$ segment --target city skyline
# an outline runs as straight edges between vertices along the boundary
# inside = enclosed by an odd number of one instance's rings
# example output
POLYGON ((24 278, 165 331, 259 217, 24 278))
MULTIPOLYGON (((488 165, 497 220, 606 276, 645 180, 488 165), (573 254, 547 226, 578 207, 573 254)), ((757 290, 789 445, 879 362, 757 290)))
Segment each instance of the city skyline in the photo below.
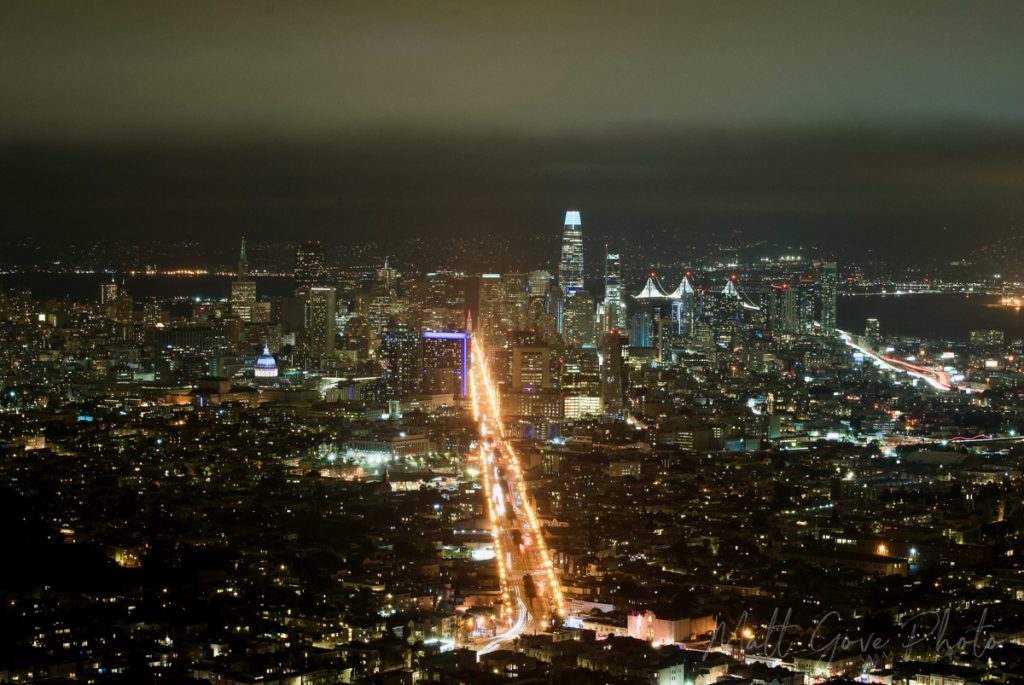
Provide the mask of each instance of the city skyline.
POLYGON ((1024 685, 1024 238, 1023 3, 1004 0, 600 2, 420 2, 37 0, 8 6, 0 31, 0 363, 0 534, 11 559, 0 576, 0 683, 125 685, 1024 685))

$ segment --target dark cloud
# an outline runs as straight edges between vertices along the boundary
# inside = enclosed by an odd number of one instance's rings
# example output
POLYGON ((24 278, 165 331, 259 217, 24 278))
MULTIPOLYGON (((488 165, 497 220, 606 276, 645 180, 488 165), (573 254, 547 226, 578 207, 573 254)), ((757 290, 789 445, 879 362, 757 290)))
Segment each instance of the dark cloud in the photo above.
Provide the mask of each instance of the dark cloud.
POLYGON ((542 2, 230 2, 215 0, 72 2, 7 3, 0 27, 0 78, 5 98, 0 113, 0 231, 6 239, 26 233, 155 236, 319 235, 329 237, 501 231, 515 234, 549 228, 567 205, 585 209, 589 227, 612 231, 739 228, 848 236, 861 231, 1000 231, 1020 217, 1024 65, 1024 3, 929 0, 899 2, 542 2))
POLYGON ((212 0, 74 2, 35 0, 6 4, 0 28, 0 80, 4 85, 4 107, 0 109, 0 138, 50 140, 144 137, 320 138, 375 126, 412 127, 442 132, 499 130, 523 133, 601 132, 616 126, 762 125, 892 123, 950 117, 1001 123, 1024 123, 1022 83, 1024 3, 1008 0, 969 3, 947 0, 907 0, 898 3, 785 0, 778 2, 468 2, 340 2, 212 0))
POLYGON ((738 228, 799 236, 820 234, 832 239, 903 232, 911 235, 944 229, 973 238, 1006 230, 1022 216, 1024 189, 1024 130, 953 127, 827 130, 702 130, 686 133, 624 131, 601 136, 421 136, 394 132, 322 143, 277 143, 201 145, 8 145, 0 193, 0 225, 6 238, 29 233, 211 237, 222 235, 233 241, 240 231, 256 236, 294 238, 314 236, 337 240, 365 237, 494 232, 525 234, 552 229, 566 206, 583 208, 590 230, 624 233, 680 229, 723 231, 738 228))

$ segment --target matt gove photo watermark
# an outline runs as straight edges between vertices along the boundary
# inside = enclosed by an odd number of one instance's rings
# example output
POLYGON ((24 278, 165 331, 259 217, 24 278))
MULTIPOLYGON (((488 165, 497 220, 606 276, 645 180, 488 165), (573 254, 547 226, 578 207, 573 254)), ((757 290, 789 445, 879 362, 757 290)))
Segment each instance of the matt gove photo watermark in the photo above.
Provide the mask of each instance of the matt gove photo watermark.
POLYGON ((995 626, 989 622, 987 609, 980 610, 976 621, 965 627, 962 619, 954 629, 951 619, 954 613, 949 609, 922 611, 886 627, 873 629, 846 622, 838 611, 829 611, 807 623, 794 623, 792 609, 781 610, 776 608, 767 622, 756 622, 745 610, 731 626, 726 621, 718 621, 708 645, 708 652, 731 648, 740 650, 746 655, 786 661, 799 657, 826 662, 857 655, 866 658, 885 653, 907 660, 920 657, 940 658, 968 654, 979 658, 999 643, 990 633, 995 626))

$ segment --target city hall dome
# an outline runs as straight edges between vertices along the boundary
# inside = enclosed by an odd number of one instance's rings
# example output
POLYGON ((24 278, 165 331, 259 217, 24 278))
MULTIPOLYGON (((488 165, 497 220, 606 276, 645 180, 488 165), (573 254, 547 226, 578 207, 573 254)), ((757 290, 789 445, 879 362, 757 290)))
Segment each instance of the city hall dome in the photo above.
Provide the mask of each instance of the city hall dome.
POLYGON ((278 368, 276 360, 269 350, 269 347, 265 344, 263 354, 257 360, 255 366, 255 376, 258 378, 274 378, 278 376, 278 368))

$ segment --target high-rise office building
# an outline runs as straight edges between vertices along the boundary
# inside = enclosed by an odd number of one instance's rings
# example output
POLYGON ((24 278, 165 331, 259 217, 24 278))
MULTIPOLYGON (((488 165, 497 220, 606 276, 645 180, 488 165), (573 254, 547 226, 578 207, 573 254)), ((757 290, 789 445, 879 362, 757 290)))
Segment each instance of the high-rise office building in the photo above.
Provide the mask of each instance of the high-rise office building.
POLYGON ((232 283, 230 301, 232 315, 241 321, 252 322, 256 303, 256 283, 249 278, 249 266, 247 256, 245 236, 242 236, 238 264, 235 280, 232 283))
POLYGON ((113 303, 118 299, 119 293, 119 286, 113 279, 109 282, 100 284, 99 289, 100 305, 108 305, 113 303))
POLYGON ((653 346, 653 316, 651 307, 642 306, 635 311, 631 317, 631 324, 629 328, 629 343, 631 347, 648 348, 653 346))
POLYGON ((503 308, 503 327, 507 330, 517 331, 523 329, 527 322, 528 294, 528 278, 526 273, 513 272, 502 274, 502 289, 505 300, 503 308))
POLYGON ((626 385, 624 375, 626 370, 625 359, 625 349, 628 345, 628 340, 620 331, 609 331, 602 336, 601 347, 601 396, 605 413, 618 416, 624 412, 625 406, 625 391, 626 385))
POLYGON ((813 331, 816 321, 820 321, 820 284, 813 274, 803 274, 794 282, 790 282, 790 289, 797 289, 796 298, 798 329, 801 333, 813 331))
POLYGON ((322 246, 320 242, 311 240, 306 242, 297 249, 294 271, 295 291, 297 295, 305 295, 312 287, 326 285, 327 275, 322 246))
POLYGON ((120 284, 112 280, 107 283, 100 283, 99 290, 100 308, 104 317, 110 320, 125 324, 131 323, 134 318, 134 300, 129 294, 122 279, 120 284))
POLYGON ((562 238, 561 255, 559 266, 559 285, 564 293, 568 294, 571 290, 579 290, 584 288, 584 262, 582 232, 580 212, 571 210, 566 212, 562 238))
POLYGON ((236 280, 231 283, 230 303, 232 315, 239 320, 245 322, 251 322, 253 319, 253 314, 256 304, 256 283, 252 281, 244 281, 236 280))
POLYGON ((596 305, 593 297, 584 290, 577 290, 565 299, 563 305, 563 337, 567 345, 574 347, 580 347, 586 345, 595 345, 596 339, 596 305))
POLYGON ((876 318, 867 318, 865 324, 865 330, 864 334, 866 339, 873 344, 877 344, 881 339, 880 321, 876 318))
POLYGON ((525 324, 524 328, 535 331, 544 341, 553 342, 558 332, 559 323, 558 318, 561 306, 561 292, 547 272, 531 272, 529 279, 529 294, 525 324))
POLYGON ((236 280, 244 281, 249 280, 249 265, 247 256, 246 241, 245 236, 241 236, 241 240, 238 264, 236 275, 236 280))
POLYGON ((512 370, 511 374, 512 388, 517 390, 525 387, 532 388, 551 388, 551 374, 550 370, 551 358, 550 349, 547 345, 527 342, 513 344, 512 350, 512 370))
POLYGON ((506 319, 504 308, 505 302, 505 285, 499 273, 485 273, 480 276, 479 297, 479 314, 477 319, 475 332, 483 339, 488 347, 493 349, 503 344, 507 328, 505 327, 506 319))
POLYGON ((603 321, 605 330, 624 330, 627 326, 627 317, 621 273, 621 262, 619 253, 609 253, 606 248, 605 271, 604 278, 605 290, 603 304, 603 321))
POLYGON ((120 320, 119 310, 122 306, 121 300, 128 294, 113 280, 108 283, 101 283, 99 287, 100 308, 103 314, 107 319, 114 320, 120 320))
POLYGON ((553 278, 549 271, 538 270, 529 272, 527 278, 528 288, 528 292, 531 298, 538 297, 542 298, 546 297, 553 278))
POLYGON ((310 357, 322 365, 334 355, 336 332, 336 296, 334 287, 314 286, 307 291, 307 320, 306 335, 308 340, 310 357))
POLYGON ((820 322, 825 334, 830 335, 835 331, 837 324, 837 299, 838 281, 837 264, 833 261, 826 261, 819 264, 819 295, 821 299, 820 310, 820 322))
POLYGON ((381 335, 380 358, 384 371, 385 391, 387 399, 406 399, 417 391, 420 373, 419 364, 420 338, 417 332, 407 326, 401 325, 387 328, 381 335))
POLYGON ((585 394, 599 394, 600 372, 600 351, 595 347, 563 350, 558 359, 558 383, 564 391, 585 394))
POLYGON ((556 283, 552 282, 548 290, 548 294, 545 300, 545 304, 548 316, 547 322, 551 328, 551 336, 562 334, 564 293, 556 283))
POLYGON ((307 306, 306 295, 300 296, 293 296, 281 298, 280 302, 277 305, 277 316, 284 334, 294 334, 305 329, 306 325, 307 314, 306 310, 307 306))
POLYGON ((426 274, 423 278, 413 279, 406 282, 406 294, 408 301, 408 324, 419 330, 462 330, 466 325, 466 312, 465 283, 462 275, 452 272, 440 271, 426 274))
POLYGON ((390 290, 394 289, 398 275, 397 270, 389 265, 389 258, 386 257, 383 266, 377 270, 377 274, 376 285, 383 289, 390 290))
POLYGON ((463 331, 423 331, 420 349, 420 390, 425 393, 454 394, 464 398, 468 396, 468 375, 470 334, 463 331))
POLYGON ((507 339, 508 333, 526 328, 530 322, 529 314, 528 277, 523 273, 512 272, 503 274, 487 273, 481 275, 479 294, 479 313, 477 331, 491 349, 502 346, 507 339))
POLYGON ((799 288, 791 286, 788 282, 778 284, 771 284, 767 295, 768 303, 768 326, 774 331, 793 334, 800 332, 799 304, 799 288))
POLYGON ((382 334, 385 329, 392 323, 395 316, 395 299, 394 293, 374 287, 369 293, 361 293, 357 299, 360 313, 365 317, 370 335, 376 337, 382 334))

